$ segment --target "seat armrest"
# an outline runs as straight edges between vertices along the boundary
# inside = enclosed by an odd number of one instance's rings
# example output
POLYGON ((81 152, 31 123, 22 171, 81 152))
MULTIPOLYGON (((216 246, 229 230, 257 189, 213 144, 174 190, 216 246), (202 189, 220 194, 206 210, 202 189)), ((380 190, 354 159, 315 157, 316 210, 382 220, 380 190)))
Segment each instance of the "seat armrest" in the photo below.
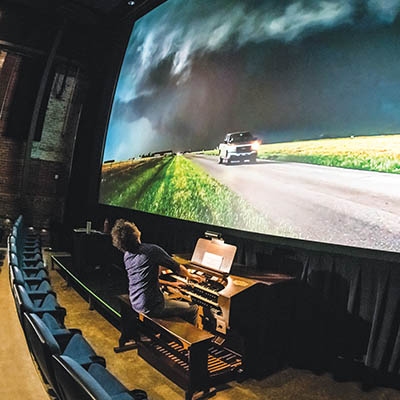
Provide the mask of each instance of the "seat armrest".
POLYGON ((66 315, 66 309, 63 307, 58 307, 54 309, 44 309, 36 310, 35 312, 41 319, 43 316, 43 314, 48 313, 52 315, 62 324, 64 324, 64 320, 66 315))
POLYGON ((28 293, 29 297, 33 300, 44 300, 44 298, 50 293, 46 292, 31 292, 33 293, 28 293))
POLYGON ((69 331, 73 334, 78 334, 82 335, 82 331, 80 329, 76 328, 68 328, 69 331))
POLYGON ((41 270, 47 271, 46 270, 46 268, 44 267, 24 266, 26 267, 21 267, 21 270, 25 271, 27 273, 33 272, 37 272, 41 270))
POLYGON ((44 280, 49 282, 50 284, 49 278, 40 278, 30 277, 26 277, 28 278, 24 278, 24 281, 29 284, 39 284, 44 280))
POLYGON ((147 400, 148 398, 147 394, 144 390, 138 389, 132 389, 134 390, 130 390, 129 393, 133 398, 133 399, 138 400, 147 400))
POLYGON ((103 357, 98 355, 95 355, 90 357, 93 363, 96 363, 101 365, 106 368, 106 359, 103 357))
POLYGON ((56 297, 56 293, 53 291, 35 291, 34 289, 32 290, 27 290, 28 295, 33 299, 39 298, 39 299, 44 297, 49 294, 51 294, 55 297, 56 297))
POLYGON ((61 351, 65 351, 64 350, 74 333, 70 332, 64 332, 66 333, 62 333, 56 334, 58 333, 53 333, 53 335, 58 344, 59 344, 61 351))

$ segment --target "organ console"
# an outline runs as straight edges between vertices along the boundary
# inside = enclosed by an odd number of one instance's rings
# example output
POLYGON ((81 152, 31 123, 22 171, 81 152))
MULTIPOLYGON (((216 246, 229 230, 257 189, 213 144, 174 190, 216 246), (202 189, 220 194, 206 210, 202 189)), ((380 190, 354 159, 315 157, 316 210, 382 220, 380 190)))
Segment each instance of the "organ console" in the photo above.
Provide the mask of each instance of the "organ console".
POLYGON ((187 391, 185 399, 190 399, 196 391, 207 390, 212 386, 249 377, 260 377, 277 369, 285 360, 287 341, 290 329, 290 320, 293 278, 287 275, 267 273, 255 276, 244 273, 234 275, 230 273, 237 247, 216 239, 211 240, 200 238, 190 259, 183 255, 174 255, 175 260, 184 265, 193 273, 203 277, 202 282, 190 281, 169 271, 163 274, 162 280, 181 280, 186 284, 184 288, 180 288, 181 296, 201 306, 201 330, 180 319, 161 320, 134 313, 130 306, 128 296, 120 296, 122 323, 120 349, 133 337, 137 342, 138 354, 187 391))

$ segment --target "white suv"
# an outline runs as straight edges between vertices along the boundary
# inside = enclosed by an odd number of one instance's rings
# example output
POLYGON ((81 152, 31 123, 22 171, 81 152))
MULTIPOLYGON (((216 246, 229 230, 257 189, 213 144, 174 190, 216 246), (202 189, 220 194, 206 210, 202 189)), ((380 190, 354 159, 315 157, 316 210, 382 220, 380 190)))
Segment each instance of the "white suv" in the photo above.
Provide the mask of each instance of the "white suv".
POLYGON ((223 163, 224 162, 228 164, 232 161, 248 161, 251 163, 256 163, 257 154, 260 143, 251 133, 247 131, 242 132, 235 132, 226 134, 224 141, 219 145, 218 149, 219 163, 223 163))

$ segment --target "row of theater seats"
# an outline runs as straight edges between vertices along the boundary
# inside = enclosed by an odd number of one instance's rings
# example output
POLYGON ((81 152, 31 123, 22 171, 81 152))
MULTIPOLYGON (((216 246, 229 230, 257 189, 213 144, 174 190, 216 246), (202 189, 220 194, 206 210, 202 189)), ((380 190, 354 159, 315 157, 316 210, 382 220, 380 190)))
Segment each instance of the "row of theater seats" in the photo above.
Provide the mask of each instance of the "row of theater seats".
POLYGON ((112 400, 147 399, 146 392, 140 389, 128 390, 106 367, 106 360, 97 354, 78 329, 67 328, 64 323, 67 310, 58 303, 56 294, 52 289, 47 269, 43 262, 40 236, 32 229, 28 229, 23 226, 23 217, 19 216, 13 226, 12 231, 8 238, 8 256, 10 272, 10 283, 15 302, 18 315, 31 353, 38 366, 44 380, 50 387, 53 394, 60 400, 112 400))

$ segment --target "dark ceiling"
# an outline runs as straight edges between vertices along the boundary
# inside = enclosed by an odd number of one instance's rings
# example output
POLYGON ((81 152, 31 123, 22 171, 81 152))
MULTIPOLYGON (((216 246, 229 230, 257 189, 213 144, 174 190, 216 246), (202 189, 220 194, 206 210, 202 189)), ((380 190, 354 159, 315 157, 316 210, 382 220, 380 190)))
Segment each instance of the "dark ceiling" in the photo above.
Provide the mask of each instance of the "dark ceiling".
POLYGON ((118 20, 128 18, 136 14, 149 0, 136 0, 132 1, 126 0, 5 0, 10 3, 36 9, 46 13, 54 13, 82 23, 95 23, 107 20, 118 20))

